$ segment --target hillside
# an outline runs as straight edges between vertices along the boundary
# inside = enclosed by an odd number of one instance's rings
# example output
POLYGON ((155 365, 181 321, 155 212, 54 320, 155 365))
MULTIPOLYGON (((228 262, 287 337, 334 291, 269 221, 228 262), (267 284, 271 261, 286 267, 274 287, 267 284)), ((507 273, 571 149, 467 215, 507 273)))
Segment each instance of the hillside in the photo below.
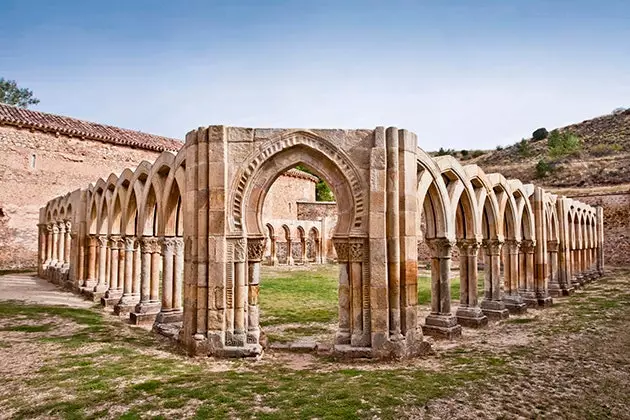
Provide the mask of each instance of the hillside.
POLYGON ((630 182, 630 108, 625 111, 599 117, 561 128, 543 140, 526 139, 513 145, 500 150, 488 151, 480 156, 473 157, 481 152, 465 153, 469 156, 462 156, 460 151, 456 156, 465 164, 474 163, 483 168, 486 173, 499 172, 510 178, 518 178, 525 182, 536 180, 537 184, 558 188, 579 187, 626 184, 630 182))

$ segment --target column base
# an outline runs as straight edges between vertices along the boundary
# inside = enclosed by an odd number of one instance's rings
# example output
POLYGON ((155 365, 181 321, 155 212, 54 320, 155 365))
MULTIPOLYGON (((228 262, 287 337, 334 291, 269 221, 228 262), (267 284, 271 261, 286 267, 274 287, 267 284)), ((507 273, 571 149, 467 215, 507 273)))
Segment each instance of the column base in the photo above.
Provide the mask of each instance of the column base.
POLYGON ((482 311, 487 317, 489 320, 496 321, 509 318, 509 310, 505 307, 505 303, 502 301, 485 300, 481 302, 480 307, 482 311))
POLYGON ((117 297, 107 297, 105 294, 100 300, 101 305, 106 308, 113 308, 117 305, 121 298, 117 297))
POLYGON ((351 337, 349 332, 343 332, 339 331, 336 333, 335 340, 335 345, 350 345, 351 341, 351 337))
POLYGON ((160 311, 161 302, 140 302, 135 306, 134 311, 130 313, 130 322, 135 325, 152 325, 155 321, 160 311))
POLYGON ((462 307, 460 306, 456 312, 457 322, 460 325, 464 327, 475 328, 480 328, 488 325, 488 318, 479 307, 462 307))
POLYGON ((97 284, 96 286, 95 284, 93 291, 99 293, 103 293, 103 296, 108 290, 109 288, 110 287, 104 284, 97 284))
POLYGON ((527 306, 524 302, 522 297, 518 295, 511 295, 504 297, 503 301, 510 314, 524 314, 527 310, 527 306))
POLYGON ((92 289, 86 289, 84 288, 81 292, 81 294, 89 300, 96 303, 101 301, 102 300, 100 299, 104 297, 105 292, 97 292, 92 289))
POLYGON ((183 310, 169 310, 167 311, 163 311, 158 314, 156 318, 155 322, 160 324, 173 323, 183 322, 183 310))
POLYGON ((119 316, 123 316, 128 314, 134 311, 137 304, 139 303, 140 297, 139 295, 134 295, 130 294, 126 295, 123 294, 118 303, 114 307, 114 314, 119 316))
POLYGON ((450 314, 430 314, 425 319, 425 325, 421 327, 424 334, 435 338, 452 340, 461 336, 461 325, 457 325, 457 318, 450 314))

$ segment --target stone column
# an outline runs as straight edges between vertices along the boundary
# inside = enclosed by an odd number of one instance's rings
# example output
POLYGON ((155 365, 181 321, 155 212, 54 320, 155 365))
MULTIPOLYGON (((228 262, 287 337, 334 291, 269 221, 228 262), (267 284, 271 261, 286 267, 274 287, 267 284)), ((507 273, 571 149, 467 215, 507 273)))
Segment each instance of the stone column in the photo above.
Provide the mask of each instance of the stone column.
POLYGON ((247 243, 248 277, 248 308, 247 313, 248 317, 246 343, 249 345, 259 345, 260 332, 259 317, 259 304, 258 300, 259 294, 260 275, 261 263, 265 246, 265 238, 248 238, 247 243))
POLYGON ((306 265, 308 264, 307 251, 306 240, 303 236, 301 239, 301 256, 302 264, 306 265))
POLYGON ((333 239, 339 267, 338 306, 339 304, 339 326, 335 340, 335 345, 349 345, 351 341, 350 326, 350 292, 349 269, 349 245, 346 239, 333 239))
POLYGON ((139 302, 141 298, 142 271, 142 267, 143 255, 141 251, 142 247, 140 239, 134 238, 134 254, 132 276, 132 296, 139 302))
POLYGON ((504 241, 497 239, 483 240, 483 247, 485 251, 485 263, 484 268, 485 272, 484 291, 484 299, 481 304, 481 308, 483 312, 489 319, 498 320, 508 318, 509 314, 502 299, 501 274, 501 249, 504 241))
POLYGON ((235 242, 234 255, 234 310, 233 333, 233 344, 237 346, 244 346, 246 337, 245 316, 245 305, 247 301, 246 276, 246 266, 247 246, 245 238, 240 238, 235 242))
POLYGON ((46 259, 45 264, 46 266, 50 265, 51 262, 53 258, 53 225, 49 223, 46 227, 47 234, 46 238, 47 242, 46 253, 46 259))
POLYGON ((107 243, 108 241, 106 235, 97 235, 96 238, 98 242, 99 249, 98 272, 98 282, 94 288, 94 292, 103 293, 107 291, 108 287, 106 275, 107 251, 107 243))
POLYGON ((57 223, 58 231, 58 235, 57 240, 58 238, 57 251, 57 267, 62 267, 64 263, 65 251, 65 246, 66 226, 64 221, 62 221, 57 223))
POLYGON ((173 286, 173 303, 172 305, 173 311, 182 312, 183 308, 183 304, 184 262, 184 245, 183 238, 177 237, 175 240, 174 273, 173 286))
POLYGON ((97 281, 96 265, 97 257, 97 240, 95 235, 88 235, 86 239, 88 243, 88 258, 87 277, 85 281, 83 286, 86 288, 92 288, 96 285, 97 281))
POLYGON ((428 239, 426 242, 432 253, 431 271, 432 277, 432 301, 431 314, 426 317, 423 332, 428 335, 436 337, 452 339, 461 335, 461 326, 457 324, 457 318, 451 314, 450 276, 451 264, 451 250, 454 242, 445 238, 437 238, 435 239, 428 239))
POLYGON ((109 242, 110 261, 109 268, 109 288, 105 295, 105 306, 114 306, 122 296, 122 291, 118 282, 123 280, 119 278, 119 268, 120 254, 119 256, 121 237, 117 235, 111 235, 109 242))
POLYGON ((172 308, 173 297, 174 263, 174 256, 175 238, 169 237, 164 237, 162 245, 163 268, 162 279, 162 301, 161 312, 169 312, 172 308))
POLYGON ((520 241, 512 239, 505 240, 504 249, 504 253, 505 259, 504 263, 505 291, 503 298, 506 307, 510 313, 522 313, 526 311, 526 306, 521 295, 519 295, 519 255, 520 241))
POLYGON ((550 274, 549 279, 549 291, 552 296, 558 297, 563 295, 563 287, 559 274, 559 241, 547 241, 547 248, 549 255, 550 274))
POLYGON ((292 254, 292 241, 290 237, 286 237, 286 248, 287 246, 286 255, 286 264, 288 265, 292 265, 294 264, 294 260, 292 254))
POLYGON ((155 322, 162 323, 182 322, 181 300, 182 280, 181 272, 183 269, 183 250, 181 238, 172 237, 168 237, 163 240, 162 248, 163 264, 162 304, 160 313, 155 322))
POLYGON ((523 298, 523 300, 529 307, 537 307, 538 305, 534 273, 534 265, 535 241, 526 239, 521 241, 520 248, 520 260, 519 275, 520 281, 519 288, 519 292, 523 298))
POLYGON ((274 266, 278 264, 277 253, 277 247, 276 249, 277 243, 277 236, 270 236, 270 256, 269 265, 274 266))
POLYGON ((150 288, 150 302, 160 305, 159 289, 160 283, 160 272, 162 268, 161 241, 162 243, 163 238, 154 237, 151 241, 151 265, 150 288))
POLYGON ((134 312, 130 313, 131 322, 135 324, 142 324, 153 323, 160 310, 159 291, 159 273, 161 260, 161 256, 159 252, 159 239, 155 237, 142 237, 140 240, 141 264, 140 281, 140 301, 135 307, 134 312))
POLYGON ((59 247, 59 227, 57 223, 53 223, 52 228, 52 254, 51 265, 56 265, 56 264, 59 260, 59 255, 58 251, 59 247))
POLYGON ((363 271, 366 251, 363 238, 351 238, 349 242, 348 255, 348 260, 349 288, 350 294, 349 298, 350 314, 351 345, 355 347, 369 347, 371 342, 369 319, 369 306, 364 307, 364 302, 369 301, 369 286, 363 271))
POLYGON ((64 250, 63 257, 64 266, 69 267, 70 263, 71 241, 72 225, 70 221, 66 219, 65 224, 64 250))
POLYGON ((478 239, 462 239, 457 241, 457 245, 460 252, 460 304, 456 313, 458 323, 463 326, 477 328, 487 325, 488 319, 484 314, 478 304, 477 290, 478 288, 478 276, 477 272, 479 243, 478 239))
POLYGON ((43 272, 45 269, 45 264, 47 257, 46 253, 47 239, 47 228, 46 224, 38 224, 38 233, 39 231, 38 240, 38 276, 41 277, 43 276, 43 272))
POLYGON ((402 339, 400 303, 401 288, 400 281, 400 186, 399 159, 399 143, 398 130, 393 127, 386 129, 386 157, 387 161, 386 172, 386 211, 385 215, 387 248, 387 269, 389 312, 389 330, 390 340, 396 341, 402 339))
POLYGON ((136 256, 135 250, 136 242, 134 236, 124 236, 124 256, 123 293, 119 303, 115 307, 114 312, 119 315, 131 312, 139 300, 138 294, 134 295, 132 292, 135 256, 136 256))

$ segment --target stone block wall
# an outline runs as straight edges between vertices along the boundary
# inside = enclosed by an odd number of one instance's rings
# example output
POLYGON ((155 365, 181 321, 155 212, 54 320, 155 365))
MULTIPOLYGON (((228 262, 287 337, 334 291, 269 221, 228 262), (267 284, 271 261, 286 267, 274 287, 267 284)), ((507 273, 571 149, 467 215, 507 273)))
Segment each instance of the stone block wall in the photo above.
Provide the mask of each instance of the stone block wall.
MULTIPOLYGON (((302 200, 315 201, 316 187, 316 183, 311 176, 306 177, 292 176, 290 172, 285 175, 278 177, 267 193, 263 210, 263 220, 280 219, 298 219, 299 211, 295 201, 302 200)), ((304 220, 317 220, 315 219, 301 219, 304 220)))
POLYGON ((0 162, 0 269, 27 268, 34 267, 37 255, 37 226, 41 204, 53 198, 79 188, 85 188, 100 177, 106 178, 109 173, 119 173, 125 168, 135 166, 144 160, 152 162, 157 158, 159 152, 94 141, 8 126, 0 125, 0 148, 2 155, 0 162))

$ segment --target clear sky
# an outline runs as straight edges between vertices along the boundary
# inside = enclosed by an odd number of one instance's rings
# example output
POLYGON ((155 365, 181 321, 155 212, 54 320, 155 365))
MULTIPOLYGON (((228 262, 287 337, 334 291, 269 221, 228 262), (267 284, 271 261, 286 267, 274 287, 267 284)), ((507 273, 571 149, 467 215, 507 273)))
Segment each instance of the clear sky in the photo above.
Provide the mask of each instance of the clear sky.
POLYGON ((495 0, 373 1, 313 0, 291 1, 59 0, 0 0, 0 77, 17 80, 19 84, 32 89, 41 102, 35 109, 179 138, 200 125, 220 124, 259 127, 311 127, 372 128, 379 125, 407 128, 419 134, 419 145, 427 150, 490 148, 513 143, 541 126, 551 128, 609 113, 618 106, 630 107, 630 0, 495 0))

